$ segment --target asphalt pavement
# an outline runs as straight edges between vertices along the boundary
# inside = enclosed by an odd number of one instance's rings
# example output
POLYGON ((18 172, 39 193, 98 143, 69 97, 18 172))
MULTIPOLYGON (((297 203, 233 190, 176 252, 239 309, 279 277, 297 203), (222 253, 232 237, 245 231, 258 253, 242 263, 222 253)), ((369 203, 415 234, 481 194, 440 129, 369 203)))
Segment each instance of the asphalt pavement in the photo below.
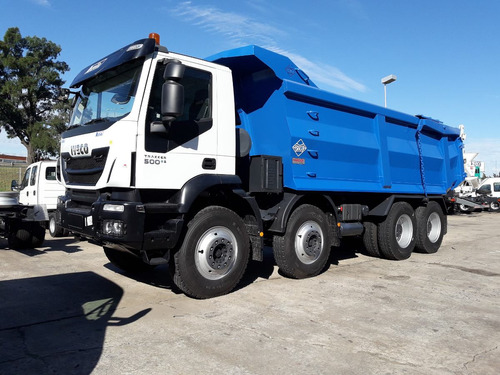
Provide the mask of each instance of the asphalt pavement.
POLYGON ((159 266, 150 273, 133 276, 123 273, 108 262, 101 248, 69 238, 52 239, 48 233, 43 247, 36 250, 10 251, 5 240, 0 240, 0 374, 134 374, 426 374, 464 374, 497 375, 500 371, 500 214, 484 212, 449 217, 449 228, 440 251, 435 254, 414 254, 407 261, 389 261, 362 255, 359 241, 348 241, 334 253, 327 271, 314 278, 299 280, 288 279, 279 274, 270 249, 266 249, 264 263, 252 262, 240 286, 228 295, 208 300, 194 300, 173 289, 166 266, 159 266))

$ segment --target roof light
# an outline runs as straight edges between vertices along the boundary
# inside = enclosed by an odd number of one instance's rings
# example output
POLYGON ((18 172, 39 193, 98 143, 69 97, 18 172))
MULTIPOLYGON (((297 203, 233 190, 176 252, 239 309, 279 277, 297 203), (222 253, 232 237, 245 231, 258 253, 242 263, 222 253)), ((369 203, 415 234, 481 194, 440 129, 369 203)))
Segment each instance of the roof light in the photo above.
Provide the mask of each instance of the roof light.
POLYGON ((150 39, 155 39, 156 44, 159 45, 160 43, 160 38, 159 34, 155 33, 150 33, 149 36, 150 39))

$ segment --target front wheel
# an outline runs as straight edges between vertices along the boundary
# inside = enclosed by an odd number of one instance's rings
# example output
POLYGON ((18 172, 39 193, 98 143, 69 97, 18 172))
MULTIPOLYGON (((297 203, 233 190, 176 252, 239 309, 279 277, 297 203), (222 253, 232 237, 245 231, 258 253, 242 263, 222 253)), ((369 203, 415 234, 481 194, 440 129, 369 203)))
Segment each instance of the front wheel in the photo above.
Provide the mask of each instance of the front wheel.
POLYGON ((179 289, 189 296, 202 299, 215 297, 226 294, 235 288, 241 279, 246 269, 249 258, 249 239, 244 222, 236 213, 226 208, 217 206, 211 206, 202 210, 189 222, 187 232, 181 247, 173 256, 173 261, 170 262, 170 271, 174 282, 179 289))
POLYGON ((298 279, 314 276, 318 274, 324 269, 330 254, 330 243, 327 215, 321 210, 313 205, 305 204, 294 211, 289 220, 287 226, 284 236, 274 236, 273 241, 273 247, 275 260, 281 272, 286 276, 298 279))
POLYGON ((403 260, 409 258, 415 246, 415 237, 417 225, 416 224, 415 213, 412 207, 407 202, 398 202, 393 204, 385 220, 380 223, 378 227, 378 241, 381 253, 386 258, 392 260, 403 260))
POLYGON ((60 237, 62 236, 64 231, 62 227, 61 227, 57 224, 56 215, 55 213, 51 213, 49 216, 49 231, 50 235, 54 238, 60 237))

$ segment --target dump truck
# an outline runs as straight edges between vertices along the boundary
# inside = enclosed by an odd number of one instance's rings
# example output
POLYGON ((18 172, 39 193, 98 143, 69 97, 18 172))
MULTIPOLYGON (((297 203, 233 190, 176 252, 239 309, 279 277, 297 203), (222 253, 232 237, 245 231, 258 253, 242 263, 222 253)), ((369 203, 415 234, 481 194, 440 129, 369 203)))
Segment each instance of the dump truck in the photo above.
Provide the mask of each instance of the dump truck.
POLYGON ((445 194, 464 180, 462 141, 459 130, 427 117, 410 115, 345 97, 319 89, 309 76, 287 57, 257 46, 248 46, 222 52, 204 60, 172 52, 160 44, 158 34, 123 47, 83 69, 70 85, 75 95, 70 127, 61 138, 61 179, 67 191, 58 204, 62 227, 101 246, 111 263, 127 272, 145 271, 160 264, 167 264, 174 283, 183 293, 195 298, 209 298, 229 293, 240 281, 250 260, 263 261, 264 246, 272 246, 276 263, 283 275, 293 278, 311 277, 325 271, 331 254, 346 236, 361 236, 369 254, 393 260, 407 259, 414 250, 430 254, 437 251, 447 230, 445 194))

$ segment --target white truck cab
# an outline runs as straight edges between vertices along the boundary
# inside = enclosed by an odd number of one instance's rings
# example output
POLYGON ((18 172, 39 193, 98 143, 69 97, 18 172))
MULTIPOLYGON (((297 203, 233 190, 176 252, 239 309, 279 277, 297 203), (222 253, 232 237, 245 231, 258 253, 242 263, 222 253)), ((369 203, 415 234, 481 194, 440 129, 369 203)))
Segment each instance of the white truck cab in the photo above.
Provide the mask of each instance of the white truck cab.
POLYGON ((59 196, 64 195, 65 189, 63 185, 57 179, 56 171, 57 161, 40 161, 30 165, 26 170, 21 184, 17 188, 19 191, 19 203, 31 206, 37 205, 46 207, 49 217, 49 231, 52 236, 56 237, 62 234, 62 229, 57 224, 56 212, 57 206, 57 200, 59 196))

